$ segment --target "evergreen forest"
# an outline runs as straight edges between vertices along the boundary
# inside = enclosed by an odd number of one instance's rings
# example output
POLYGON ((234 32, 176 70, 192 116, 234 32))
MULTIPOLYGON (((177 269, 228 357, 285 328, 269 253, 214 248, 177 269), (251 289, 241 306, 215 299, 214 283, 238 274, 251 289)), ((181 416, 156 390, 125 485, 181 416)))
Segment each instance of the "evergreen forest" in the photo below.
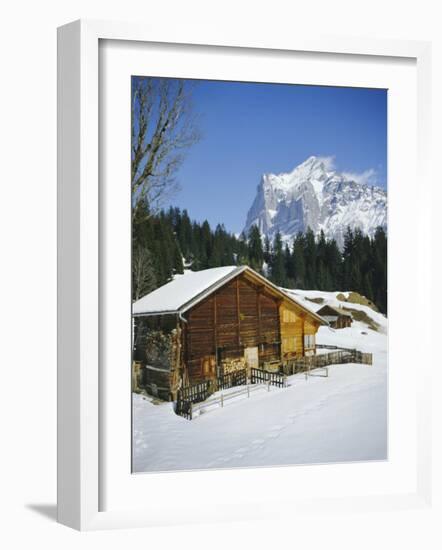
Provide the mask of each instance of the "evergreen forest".
POLYGON ((134 301, 171 280, 174 275, 183 273, 185 269, 197 270, 230 265, 248 265, 281 287, 313 290, 336 291, 354 291, 363 295, 375 304, 383 314, 387 312, 387 234, 379 227, 372 238, 365 235, 358 229, 347 228, 344 238, 344 245, 341 251, 335 240, 326 239, 323 232, 316 236, 312 230, 297 234, 291 242, 285 242, 278 233, 272 242, 262 236, 257 226, 253 226, 249 234, 237 236, 229 232, 220 224, 212 228, 208 221, 198 222, 191 219, 187 211, 174 207, 154 213, 148 212, 147 205, 136 210, 132 226, 132 288, 134 301))

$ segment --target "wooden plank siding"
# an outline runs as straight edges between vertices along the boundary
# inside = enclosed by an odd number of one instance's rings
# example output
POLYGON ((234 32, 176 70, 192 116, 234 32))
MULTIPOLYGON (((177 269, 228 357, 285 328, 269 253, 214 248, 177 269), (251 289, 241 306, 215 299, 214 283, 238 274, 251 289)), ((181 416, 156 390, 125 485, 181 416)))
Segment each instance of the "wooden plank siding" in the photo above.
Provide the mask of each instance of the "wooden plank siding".
POLYGON ((317 330, 318 330, 319 326, 317 322, 313 321, 306 317, 304 320, 304 334, 316 334, 317 330))
POLYGON ((196 382, 207 377, 203 370, 203 363, 210 356, 216 358, 218 349, 222 355, 217 360, 243 357, 245 347, 258 347, 260 364, 266 361, 280 358, 280 345, 279 298, 268 295, 263 287, 248 280, 243 274, 229 282, 211 295, 196 305, 186 314, 187 320, 185 333, 184 356, 190 380, 196 382))
POLYGON ((302 356, 304 351, 303 343, 304 329, 304 313, 290 305, 284 302, 281 306, 281 337, 282 343, 281 345, 282 357, 286 359, 287 358, 302 356))
POLYGON ((319 327, 319 323, 307 316, 305 312, 291 303, 287 302, 283 302, 280 308, 281 330, 281 348, 282 358, 286 359, 303 356, 307 350, 304 347, 304 335, 315 335, 319 327))
POLYGON ((283 358, 291 358, 302 354, 303 350, 303 319, 299 312, 283 303, 280 308, 281 330, 281 350, 283 358))

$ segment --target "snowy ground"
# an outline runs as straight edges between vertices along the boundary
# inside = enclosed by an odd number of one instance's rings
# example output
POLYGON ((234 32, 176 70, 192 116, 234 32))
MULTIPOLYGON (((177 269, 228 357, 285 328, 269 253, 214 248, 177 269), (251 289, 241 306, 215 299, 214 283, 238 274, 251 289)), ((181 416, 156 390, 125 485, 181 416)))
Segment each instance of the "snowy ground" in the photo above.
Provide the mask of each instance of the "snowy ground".
MULTIPOLYGON (((154 404, 150 398, 133 394, 133 471, 139 472, 241 467, 352 461, 381 460, 387 458, 387 322, 384 316, 376 313, 366 306, 348 303, 351 308, 363 310, 381 326, 377 333, 361 322, 353 322, 352 327, 335 331, 327 327, 321 327, 317 336, 317 343, 349 347, 373 353, 373 366, 351 364, 329 366, 329 378, 322 377, 320 369, 306 380, 303 373, 288 378, 288 388, 280 389, 272 387, 270 392, 258 391, 248 398, 244 396, 230 401, 222 408, 214 408, 189 421, 174 414, 172 403, 154 404)), ((335 299, 336 293, 296 291, 298 298, 322 296, 327 304, 343 305, 335 299)), ((305 300, 304 304, 314 310, 323 306, 305 300)))

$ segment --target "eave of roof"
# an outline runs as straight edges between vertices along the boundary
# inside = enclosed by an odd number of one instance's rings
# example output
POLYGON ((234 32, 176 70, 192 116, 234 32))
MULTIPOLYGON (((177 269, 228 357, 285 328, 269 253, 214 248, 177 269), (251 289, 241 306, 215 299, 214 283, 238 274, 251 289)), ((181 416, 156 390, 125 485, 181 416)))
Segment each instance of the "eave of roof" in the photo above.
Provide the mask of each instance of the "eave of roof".
POLYGON ((181 315, 202 300, 245 270, 248 266, 239 266, 234 269, 211 285, 188 300, 182 303, 178 308, 171 310, 154 310, 147 312, 134 313, 133 316, 148 316, 169 315, 173 314, 177 315, 181 315))

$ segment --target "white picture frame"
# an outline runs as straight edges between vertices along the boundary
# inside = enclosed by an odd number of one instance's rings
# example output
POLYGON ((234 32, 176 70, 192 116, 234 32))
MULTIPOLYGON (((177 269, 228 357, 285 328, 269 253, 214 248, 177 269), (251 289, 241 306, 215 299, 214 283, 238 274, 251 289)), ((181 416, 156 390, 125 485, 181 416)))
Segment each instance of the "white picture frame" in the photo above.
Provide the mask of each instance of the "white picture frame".
MULTIPOLYGON (((82 530, 122 527, 146 526, 195 521, 191 514, 175 515, 160 507, 115 507, 111 510, 102 510, 100 486, 103 482, 102 461, 103 445, 100 430, 101 399, 100 376, 100 304, 101 256, 100 247, 99 136, 99 49, 101 40, 190 45, 199 45, 242 50, 250 47, 255 51, 308 52, 320 55, 373 56, 388 58, 408 58, 415 61, 417 74, 417 158, 419 178, 419 203, 431 205, 430 161, 429 157, 431 104, 429 94, 431 47, 429 43, 340 37, 283 37, 277 42, 268 43, 265 37, 243 38, 223 30, 218 37, 206 37, 203 28, 200 33, 189 36, 184 30, 170 34, 140 25, 115 22, 89 21, 76 21, 60 28, 58 32, 58 359, 58 522, 82 530)), ((416 381, 416 449, 417 481, 415 489, 360 496, 322 496, 318 490, 312 491, 312 498, 294 502, 286 495, 276 496, 298 514, 329 510, 346 512, 428 506, 431 498, 430 362, 422 361, 420 377, 416 381)), ((418 210, 419 225, 420 259, 417 276, 422 287, 428 289, 431 283, 429 212, 422 208, 418 210)), ((208 521, 267 517, 262 508, 262 503, 251 500, 247 509, 242 512, 232 504, 230 512, 201 509, 197 521, 208 521)), ((430 314, 429 294, 419 294, 419 306, 425 314, 430 314)), ((238 477, 238 472, 224 472, 224 476, 238 477)), ((421 346, 432 337, 428 332, 421 346)), ((339 476, 344 464, 333 474, 339 476)), ((203 472, 204 479, 215 474, 203 472)))

